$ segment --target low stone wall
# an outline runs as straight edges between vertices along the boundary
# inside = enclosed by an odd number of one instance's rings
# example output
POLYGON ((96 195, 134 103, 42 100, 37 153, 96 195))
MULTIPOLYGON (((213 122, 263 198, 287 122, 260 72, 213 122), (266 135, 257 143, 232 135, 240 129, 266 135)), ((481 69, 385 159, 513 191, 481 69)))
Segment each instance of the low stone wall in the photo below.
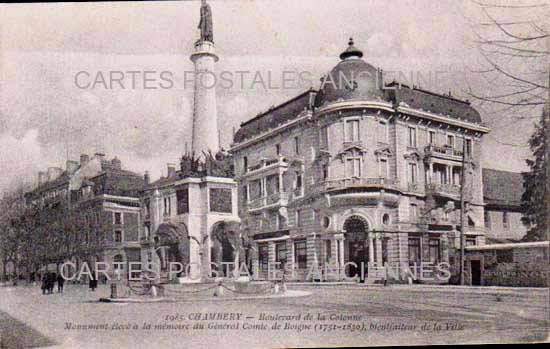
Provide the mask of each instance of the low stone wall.
POLYGON ((549 287, 550 285, 548 281, 549 277, 549 266, 536 263, 499 263, 492 266, 486 266, 483 275, 484 285, 491 286, 507 286, 530 287, 549 287))

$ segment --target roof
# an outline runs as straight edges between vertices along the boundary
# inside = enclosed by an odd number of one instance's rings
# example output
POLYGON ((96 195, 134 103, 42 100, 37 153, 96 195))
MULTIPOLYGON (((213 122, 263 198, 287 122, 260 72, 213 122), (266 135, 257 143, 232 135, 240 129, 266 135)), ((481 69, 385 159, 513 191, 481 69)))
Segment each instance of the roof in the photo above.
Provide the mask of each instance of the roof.
POLYGON ((381 71, 360 58, 352 57, 341 61, 323 78, 320 90, 315 103, 316 107, 320 107, 326 104, 339 101, 352 100, 384 100, 385 96, 380 83, 382 79, 381 71))
POLYGON ((511 243, 495 244, 491 244, 472 246, 466 246, 465 249, 469 251, 486 250, 499 250, 503 249, 526 248, 536 248, 549 247, 550 245, 549 241, 539 241, 535 242, 511 243))
POLYGON ((489 206, 493 205, 498 206, 514 206, 518 208, 521 204, 521 198, 524 192, 523 181, 523 176, 521 173, 504 171, 484 168, 482 172, 483 190, 484 202, 489 206))
POLYGON ((36 187, 30 191, 25 194, 26 195, 35 195, 52 189, 57 188, 63 185, 68 185, 68 184, 70 180, 70 176, 67 171, 65 171, 55 179, 51 181, 46 182, 36 187))
POLYGON ((254 137, 276 127, 284 124, 298 117, 302 111, 312 108, 312 99, 311 94, 315 94, 315 90, 310 89, 287 101, 277 106, 270 109, 266 112, 262 113, 251 119, 241 124, 240 128, 236 133, 234 137, 234 143, 240 143, 254 137))
POLYGON ((181 179, 179 176, 173 176, 169 177, 162 177, 157 180, 146 185, 144 189, 146 190, 155 188, 163 186, 173 182, 175 182, 181 179))
POLYGON ((382 100, 398 105, 402 102, 412 108, 446 116, 459 120, 477 124, 481 124, 482 120, 479 112, 472 107, 468 101, 463 101, 448 95, 444 95, 414 87, 413 88, 394 82, 388 85, 384 85, 382 71, 371 65, 361 58, 364 53, 355 47, 352 40, 350 40, 348 49, 342 53, 341 60, 323 79, 318 93, 311 89, 261 114, 242 124, 234 137, 234 142, 239 143, 257 136, 299 117, 301 111, 315 107, 320 107, 335 102, 349 100, 382 100), (311 100, 312 93, 316 95, 314 106, 311 100))
POLYGON ((387 90, 389 98, 398 105, 402 102, 415 109, 419 109, 436 114, 446 115, 456 119, 463 120, 468 122, 481 124, 482 120, 479 112, 472 107, 468 101, 463 101, 448 95, 439 94, 418 88, 411 88, 405 85, 393 82, 387 85, 393 88, 387 90))

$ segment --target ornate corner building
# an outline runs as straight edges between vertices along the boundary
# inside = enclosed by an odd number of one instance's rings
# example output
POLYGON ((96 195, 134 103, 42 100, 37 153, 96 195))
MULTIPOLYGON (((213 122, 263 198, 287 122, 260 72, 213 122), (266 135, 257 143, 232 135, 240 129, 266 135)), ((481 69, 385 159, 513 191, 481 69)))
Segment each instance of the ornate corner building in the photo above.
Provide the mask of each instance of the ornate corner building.
MULTIPOLYGON (((299 278, 304 279, 313 263, 343 266, 347 262, 364 263, 414 264, 447 262, 454 266, 458 261, 457 251, 460 247, 460 188, 464 155, 465 236, 467 245, 485 243, 481 160, 483 135, 490 131, 482 124, 480 114, 466 101, 397 83, 384 84, 382 72, 362 59, 363 54, 350 40, 348 48, 340 56, 340 61, 322 81, 319 90, 309 90, 241 124, 230 150, 233 156, 236 180, 239 187, 239 215, 252 240, 253 264, 265 278, 269 262, 292 263, 299 278)), ((356 274, 352 265, 345 270, 347 274, 356 274)))

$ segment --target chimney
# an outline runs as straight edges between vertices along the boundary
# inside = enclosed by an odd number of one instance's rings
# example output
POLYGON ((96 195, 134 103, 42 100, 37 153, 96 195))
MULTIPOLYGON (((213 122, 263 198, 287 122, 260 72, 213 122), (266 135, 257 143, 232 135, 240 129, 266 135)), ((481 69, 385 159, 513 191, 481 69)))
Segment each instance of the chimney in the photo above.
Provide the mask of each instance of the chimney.
POLYGON ((47 172, 39 171, 38 174, 38 185, 40 186, 48 181, 48 176, 47 172))
POLYGON ((80 165, 81 167, 86 165, 89 161, 90 160, 89 155, 85 154, 81 154, 80 157, 80 165))
POLYGON ((172 175, 176 172, 176 165, 173 163, 168 163, 167 166, 168 173, 167 176, 168 178, 173 176, 172 175))
POLYGON ((144 177, 144 181, 145 185, 148 185, 150 182, 150 176, 148 171, 145 171, 144 177))
POLYGON ((121 160, 116 157, 111 160, 111 168, 115 170, 121 170, 122 168, 121 164, 121 160))
POLYGON ((71 160, 67 160, 66 163, 66 169, 69 174, 73 174, 78 169, 79 163, 75 161, 71 160))

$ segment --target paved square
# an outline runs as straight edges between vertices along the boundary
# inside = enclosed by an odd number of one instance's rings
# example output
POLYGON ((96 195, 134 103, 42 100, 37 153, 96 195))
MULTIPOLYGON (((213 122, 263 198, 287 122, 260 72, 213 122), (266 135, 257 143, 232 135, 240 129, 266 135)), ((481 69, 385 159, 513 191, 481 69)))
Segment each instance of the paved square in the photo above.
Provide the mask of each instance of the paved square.
POLYGON ((548 289, 527 290, 425 287, 419 286, 364 287, 354 286, 312 287, 291 287, 312 292, 311 296, 296 298, 243 300, 237 301, 219 300, 195 302, 128 304, 98 303, 99 297, 108 297, 108 286, 102 286, 94 293, 84 286, 68 285, 64 294, 41 295, 39 287, 21 286, 14 288, 0 288, 0 310, 19 320, 54 341, 62 348, 109 348, 121 347, 152 348, 220 346, 226 348, 248 347, 263 348, 306 346, 430 344, 538 341, 547 340, 549 331, 549 304, 548 289), (223 319, 213 319, 207 314, 222 314, 223 319), (197 314, 203 315, 207 320, 199 320, 197 314), (204 329, 192 328, 202 323, 204 329), (230 314, 241 314, 238 320, 230 314), (273 330, 276 322, 281 328, 273 330))

